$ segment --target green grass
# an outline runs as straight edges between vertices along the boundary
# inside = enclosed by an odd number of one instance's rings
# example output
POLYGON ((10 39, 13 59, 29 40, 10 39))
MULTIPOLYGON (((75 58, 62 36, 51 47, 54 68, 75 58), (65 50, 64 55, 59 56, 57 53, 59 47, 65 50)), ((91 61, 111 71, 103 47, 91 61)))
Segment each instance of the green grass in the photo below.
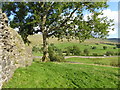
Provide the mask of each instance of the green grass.
POLYGON ((118 84, 118 68, 105 67, 97 66, 87 65, 71 64, 65 63, 49 62, 45 63, 39 62, 33 62, 33 64, 31 66, 17 69, 14 74, 13 78, 7 83, 5 83, 3 87, 6 88, 117 88, 118 84))
POLYGON ((83 53, 84 49, 88 49, 90 53, 89 55, 93 55, 91 54, 96 53, 99 55, 103 55, 107 52, 105 51, 111 51, 115 53, 116 52, 118 52, 118 49, 114 49, 112 48, 116 46, 114 45, 109 45, 103 44, 95 45, 95 43, 93 44, 88 45, 90 44, 79 43, 75 43, 70 42, 66 43, 62 43, 56 44, 54 45, 63 50, 67 47, 74 46, 74 45, 78 46, 81 51, 82 51, 82 55, 85 55, 83 53), (105 50, 103 50, 103 46, 107 46, 107 49, 105 50), (96 49, 91 49, 92 46, 96 46, 96 49))
POLYGON ((41 56, 44 55, 40 52, 33 52, 33 55, 36 56, 41 56))
MULTIPOLYGON (((82 52, 81 55, 86 55, 83 53, 84 49, 89 49, 90 54, 88 55, 93 55, 93 53, 97 53, 98 55, 102 56, 108 51, 112 51, 113 53, 117 53, 118 51, 118 49, 114 49, 112 48, 117 46, 113 45, 108 45, 103 43, 117 44, 116 43, 108 41, 108 40, 97 39, 93 39, 85 40, 85 41, 81 43, 80 44, 78 40, 73 40, 69 42, 65 39, 64 38, 63 42, 58 41, 57 38, 49 38, 48 43, 51 44, 49 43, 54 43, 56 47, 57 46, 60 50, 61 48, 63 52, 64 51, 66 47, 72 46, 75 45, 79 47, 82 52), (96 46, 96 49, 91 49, 91 46, 96 46), (103 46, 107 46, 107 49, 105 50, 103 50, 103 46), (98 45, 96 45, 97 42, 98 45)), ((33 46, 36 46, 41 48, 42 46, 42 36, 40 35, 32 35, 27 38, 31 41, 31 45, 33 46)), ((43 54, 41 53, 32 53, 36 56, 40 56, 43 54)))
POLYGON ((114 57, 102 58, 84 58, 74 57, 72 58, 68 58, 64 60, 66 61, 73 62, 77 62, 91 64, 96 64, 105 65, 116 66, 118 63, 118 57, 114 57))
MULTIPOLYGON (((67 43, 61 43, 55 44, 55 46, 62 50, 63 51, 64 51, 66 47, 74 46, 74 45, 78 46, 81 52, 81 55, 85 55, 83 51, 85 50, 83 49, 88 49, 90 53, 88 54, 91 56, 93 56, 93 53, 96 53, 101 56, 106 55, 104 54, 108 51, 112 51, 113 53, 117 53, 118 51, 118 49, 114 49, 112 48, 116 46, 112 45, 107 45, 101 44, 97 45, 93 44, 90 45, 86 44, 75 43, 69 42, 65 42, 67 43), (91 49, 91 46, 96 46, 96 49, 91 49), (105 50, 103 50, 103 46, 107 46, 107 49, 105 50)), ((33 53, 33 55, 37 56, 41 56, 43 54, 41 53, 33 53)))

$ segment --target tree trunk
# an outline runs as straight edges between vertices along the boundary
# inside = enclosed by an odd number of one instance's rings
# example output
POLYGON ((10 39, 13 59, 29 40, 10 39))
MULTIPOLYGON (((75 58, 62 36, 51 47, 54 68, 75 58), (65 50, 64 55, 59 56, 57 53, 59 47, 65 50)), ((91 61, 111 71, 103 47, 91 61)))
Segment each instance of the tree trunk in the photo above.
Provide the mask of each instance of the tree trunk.
POLYGON ((48 45, 46 33, 41 34, 43 35, 43 53, 42 62, 44 62, 49 61, 48 54, 48 45))

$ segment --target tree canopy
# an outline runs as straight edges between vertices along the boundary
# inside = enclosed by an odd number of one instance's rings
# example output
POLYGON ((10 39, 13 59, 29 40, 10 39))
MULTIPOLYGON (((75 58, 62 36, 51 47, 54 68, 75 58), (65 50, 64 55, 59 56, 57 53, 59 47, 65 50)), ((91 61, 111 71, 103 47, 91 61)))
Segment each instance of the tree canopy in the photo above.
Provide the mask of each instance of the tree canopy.
POLYGON ((102 11, 109 6, 107 4, 106 2, 11 2, 13 3, 8 2, 3 5, 3 11, 7 13, 8 17, 9 17, 14 14, 14 18, 10 22, 11 27, 15 28, 19 28, 19 32, 26 43, 27 39, 27 36, 30 35, 40 32, 42 33, 43 37, 43 45, 44 49, 43 50, 43 54, 46 55, 47 53, 47 47, 46 49, 47 42, 47 38, 52 37, 58 37, 56 38, 61 39, 65 38, 69 40, 72 39, 79 39, 80 42, 84 41, 85 39, 94 38, 105 38, 108 34, 108 29, 114 29, 110 27, 114 25, 112 22, 114 22, 113 21, 104 16, 105 17, 100 17, 100 15, 103 15, 102 11), (92 16, 87 16, 87 19, 85 19, 84 14, 85 10, 86 11, 92 16), (37 29, 34 29, 34 27, 37 27, 37 29))

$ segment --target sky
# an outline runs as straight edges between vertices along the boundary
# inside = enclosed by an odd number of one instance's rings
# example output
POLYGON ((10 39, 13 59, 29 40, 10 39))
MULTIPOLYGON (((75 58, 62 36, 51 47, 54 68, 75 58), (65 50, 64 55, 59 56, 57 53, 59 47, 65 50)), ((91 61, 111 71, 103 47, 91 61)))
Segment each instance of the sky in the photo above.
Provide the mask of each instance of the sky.
MULTIPOLYGON (((103 10, 103 15, 99 17, 107 16, 109 20, 110 19, 113 19, 115 21, 112 23, 116 24, 111 28, 114 28, 114 32, 113 30, 108 30, 109 32, 109 36, 106 38, 118 38, 118 2, 108 2, 106 3, 110 6, 109 7, 103 10)), ((92 14, 88 12, 85 12, 85 14, 84 19, 87 20, 87 16, 91 16, 92 14)), ((119 36, 119 38, 120 38, 120 37, 119 36)))
MULTIPOLYGON (((108 2, 109 7, 105 10, 103 12, 106 17, 107 15, 109 19, 114 19, 114 23, 115 25, 114 26, 115 30, 114 31, 110 30, 109 29, 110 33, 109 31, 109 37, 107 38, 118 38, 118 2, 108 2)), ((119 38, 120 38, 120 37, 119 36, 119 38)))
MULTIPOLYGON (((103 11, 104 16, 107 16, 109 20, 110 19, 114 19, 114 24, 116 25, 112 26, 116 29, 114 31, 110 30, 108 30, 109 32, 109 36, 106 38, 118 38, 118 2, 107 2, 109 6, 108 8, 103 11)), ((11 18, 13 18, 12 16, 11 18)), ((119 38, 120 38, 120 37, 119 36, 119 38)))

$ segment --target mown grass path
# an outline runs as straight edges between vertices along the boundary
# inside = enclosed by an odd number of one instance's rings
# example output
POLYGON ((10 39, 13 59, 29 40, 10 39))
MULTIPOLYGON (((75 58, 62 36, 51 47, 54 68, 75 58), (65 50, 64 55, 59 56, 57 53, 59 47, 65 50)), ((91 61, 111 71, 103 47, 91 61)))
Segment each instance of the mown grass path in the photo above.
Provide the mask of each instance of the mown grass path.
POLYGON ((77 62, 68 62, 70 61, 66 62, 67 63, 73 64, 77 64, 90 65, 98 66, 107 67, 117 68, 119 67, 116 67, 108 65, 104 65, 94 64, 90 64, 77 62))
MULTIPOLYGON (((70 58, 74 57, 85 58, 102 58, 115 57, 119 57, 117 56, 65 56, 65 58, 70 58)), ((33 56, 33 58, 42 58, 42 56, 33 56)))
MULTIPOLYGON (((62 62, 73 64, 79 64, 90 65, 99 66, 108 67, 117 68, 119 67, 114 65, 112 66, 109 64, 113 63, 118 63, 118 56, 103 56, 105 57, 101 56, 102 57, 98 56, 97 57, 95 56, 65 56, 65 61, 62 62)), ((34 58, 40 58, 41 60, 42 56, 34 56, 34 58)))

